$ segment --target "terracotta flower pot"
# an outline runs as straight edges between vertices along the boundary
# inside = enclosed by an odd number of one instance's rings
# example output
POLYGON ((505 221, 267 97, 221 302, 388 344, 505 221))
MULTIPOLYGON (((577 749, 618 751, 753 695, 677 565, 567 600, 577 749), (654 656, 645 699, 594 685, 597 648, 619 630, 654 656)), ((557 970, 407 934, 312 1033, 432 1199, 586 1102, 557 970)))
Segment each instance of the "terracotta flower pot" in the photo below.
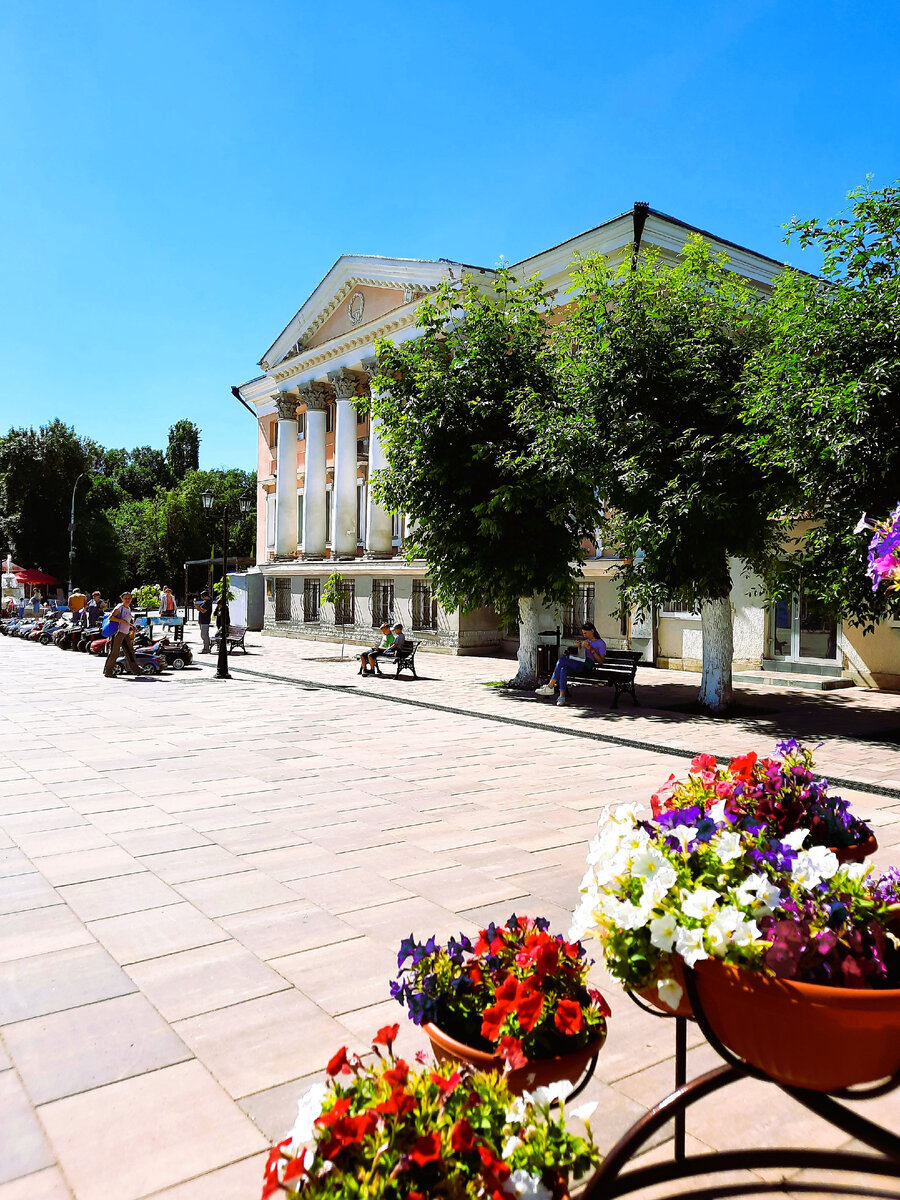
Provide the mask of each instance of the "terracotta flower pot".
POLYGON ((777 979, 709 959, 698 963, 695 969, 698 996, 713 1032, 734 1054, 781 1083, 818 1091, 831 1091, 878 1080, 900 1072, 900 989, 886 990, 835 988, 777 979))
MULTIPOLYGON (((516 1094, 562 1080, 577 1083, 593 1057, 604 1044, 607 1035, 603 1034, 589 1044, 566 1055, 530 1061, 523 1067, 512 1070, 505 1077, 511 1091, 516 1094)), ((478 1070, 504 1073, 506 1065, 502 1057, 469 1046, 454 1039, 434 1024, 425 1023, 422 1027, 431 1041, 433 1051, 438 1062, 465 1063, 478 1070)))
POLYGON ((680 956, 673 955, 671 961, 671 977, 682 989, 682 996, 678 1005, 674 1008, 664 1003, 660 997, 655 983, 644 989, 636 992, 643 1000, 667 1015, 689 1018, 693 1018, 693 1012, 688 994, 684 976, 683 961, 680 956))
POLYGON ((848 846, 840 847, 831 847, 841 864, 852 862, 861 862, 874 853, 878 848, 878 844, 874 834, 870 833, 859 842, 848 846))

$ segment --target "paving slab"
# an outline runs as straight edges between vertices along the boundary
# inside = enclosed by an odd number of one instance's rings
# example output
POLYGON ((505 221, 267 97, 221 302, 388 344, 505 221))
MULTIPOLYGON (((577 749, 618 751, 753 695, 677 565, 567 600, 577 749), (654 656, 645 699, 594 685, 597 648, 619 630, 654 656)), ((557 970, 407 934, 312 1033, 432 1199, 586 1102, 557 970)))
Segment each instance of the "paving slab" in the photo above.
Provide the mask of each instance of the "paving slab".
MULTIPOLYGON (((0 811, 0 1047, 0 1121, 15 1137, 0 1139, 0 1200, 166 1196, 171 1200, 223 1200, 257 1194, 265 1148, 292 1123, 298 1097, 341 1043, 363 1051, 378 1027, 400 1021, 399 1051, 410 1058, 428 1042, 387 994, 401 937, 469 933, 514 911, 548 915, 554 928, 566 929, 600 805, 646 798, 671 771, 683 773, 693 751, 766 750, 788 733, 826 740, 817 755, 824 772, 847 779, 845 792, 878 829, 880 864, 896 860, 900 834, 900 697, 855 690, 820 698, 745 688, 738 718, 717 722, 682 711, 697 687, 693 677, 640 669, 642 708, 611 710, 602 696, 564 709, 484 686, 513 672, 511 662, 428 655, 420 681, 361 680, 351 663, 316 662, 339 648, 250 635, 250 656, 233 660, 231 683, 215 682, 212 663, 141 686, 102 680, 93 660, 0 640, 0 751, 6 755, 0 811), (126 727, 120 742, 63 732, 73 707, 98 729, 113 706, 126 727), (13 682, 27 670, 50 733, 35 736, 13 682)), ((601 1103, 596 1132, 604 1149, 669 1086, 673 1076, 673 1025, 642 1013, 595 966, 591 976, 613 1005, 610 1034, 585 1097, 601 1103)), ((744 1086, 688 1118, 691 1146, 715 1148, 789 1136, 800 1145, 830 1145, 834 1139, 777 1091, 744 1086)), ((895 1127, 900 1117, 895 1096, 859 1108, 895 1127)), ((689 1068, 705 1068, 711 1053, 692 1027, 689 1068)))

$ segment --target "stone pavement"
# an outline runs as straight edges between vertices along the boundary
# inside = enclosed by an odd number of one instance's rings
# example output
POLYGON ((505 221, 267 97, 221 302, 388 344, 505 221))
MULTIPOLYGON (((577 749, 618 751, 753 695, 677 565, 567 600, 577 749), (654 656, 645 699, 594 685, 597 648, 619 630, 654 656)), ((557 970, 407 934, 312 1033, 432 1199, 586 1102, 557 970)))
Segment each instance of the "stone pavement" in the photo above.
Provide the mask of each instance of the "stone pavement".
MULTIPOLYGON (((149 680, 103 680, 95 659, 7 639, 0 641, 0 1020, 0 1200, 116 1199, 225 1200, 258 1196, 265 1149, 291 1126, 298 1096, 341 1043, 363 1052, 377 1027, 399 1019, 405 1055, 425 1045, 387 993, 401 936, 467 932, 513 911, 549 916, 554 929, 566 929, 600 804, 646 797, 670 771, 683 772, 687 750, 766 750, 783 731, 830 738, 819 756, 826 770, 872 789, 853 796, 859 810, 877 825, 880 862, 889 862, 900 839, 900 773, 895 736, 900 699, 853 691, 804 702, 760 690, 738 723, 713 722, 679 711, 695 681, 647 671, 639 681, 643 708, 610 714, 607 698, 563 710, 483 686, 512 673, 508 661, 422 656, 420 681, 360 679, 336 646, 256 637, 246 659, 232 658, 233 681, 213 681, 214 659, 199 657, 195 668, 149 680)), ((593 1130, 604 1149, 672 1082, 673 1025, 640 1012, 595 970, 614 1010, 609 1036, 587 1096, 599 1101, 593 1130)), ((689 1118, 689 1147, 840 1144, 840 1137, 772 1088, 746 1081, 700 1106, 689 1118)), ((885 1098, 864 1110, 896 1128, 900 1121, 896 1099, 885 1098)), ((692 1030, 689 1074, 705 1069, 711 1054, 692 1030)))

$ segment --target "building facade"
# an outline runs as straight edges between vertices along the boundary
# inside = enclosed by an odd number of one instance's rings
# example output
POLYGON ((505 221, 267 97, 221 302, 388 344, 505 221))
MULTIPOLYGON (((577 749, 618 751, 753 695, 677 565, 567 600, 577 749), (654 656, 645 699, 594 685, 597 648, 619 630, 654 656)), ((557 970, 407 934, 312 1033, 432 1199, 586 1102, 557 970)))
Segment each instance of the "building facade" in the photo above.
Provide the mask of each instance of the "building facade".
MULTIPOLYGON (((376 424, 358 415, 357 400, 368 393, 375 373, 374 343, 381 337, 397 342, 416 336, 417 304, 443 282, 458 283, 464 275, 489 284, 494 270, 442 259, 435 261, 349 255, 340 258, 260 359, 261 374, 233 390, 235 397, 256 416, 258 427, 257 563, 265 578, 264 630, 270 634, 368 644, 383 620, 400 621, 426 648, 449 653, 515 652, 516 632, 500 626, 489 608, 464 614, 445 611, 434 597, 425 562, 408 562, 404 554, 405 515, 388 513, 375 500, 368 483, 384 461, 376 424), (342 603, 323 604, 324 581, 336 570, 345 580, 342 603)), ((900 687, 900 629, 886 627, 865 638, 828 619, 800 596, 793 605, 770 605, 756 584, 734 564, 735 670, 829 677, 851 676, 872 685, 900 687)), ((597 543, 583 569, 583 578, 567 612, 546 612, 547 642, 554 642, 557 626, 567 637, 581 618, 592 618, 611 646, 637 648, 660 666, 696 669, 702 656, 699 618, 672 605, 643 616, 618 611, 615 556, 597 543)), ((571 301, 569 271, 575 255, 604 254, 614 262, 637 244, 653 245, 674 261, 690 234, 703 231, 639 204, 633 210, 512 266, 520 280, 537 275, 556 304, 571 301)), ((779 262, 704 232, 714 249, 728 254, 733 268, 766 292, 783 265, 779 262)))

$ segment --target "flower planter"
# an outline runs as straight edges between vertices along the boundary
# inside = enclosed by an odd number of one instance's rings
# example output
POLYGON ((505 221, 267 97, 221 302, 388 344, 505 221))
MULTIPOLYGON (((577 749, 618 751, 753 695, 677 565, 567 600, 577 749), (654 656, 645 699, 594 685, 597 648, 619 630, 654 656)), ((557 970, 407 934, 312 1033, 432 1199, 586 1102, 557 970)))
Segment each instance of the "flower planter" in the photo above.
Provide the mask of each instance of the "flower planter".
MULTIPOLYGON (((511 1070, 506 1075, 506 1081, 511 1091, 517 1094, 563 1080, 576 1084, 584 1073, 594 1055, 598 1053, 605 1041, 605 1034, 587 1045, 565 1055, 529 1061, 525 1066, 511 1070)), ((505 1073, 506 1064, 501 1056, 482 1051, 455 1040, 434 1024, 426 1023, 421 1026, 430 1040, 437 1062, 465 1063, 477 1070, 505 1073)))
POLYGON ((687 991, 682 960, 680 956, 673 955, 671 961, 671 977, 682 989, 682 996, 676 1008, 665 1003, 660 997, 655 983, 635 993, 644 1001, 667 1015, 688 1018, 693 1018, 693 1012, 687 991))
POLYGON ((852 862, 861 862, 874 853, 878 848, 878 843, 874 835, 870 833, 859 842, 848 846, 838 847, 831 847, 836 856, 841 864, 852 862))
POLYGON ((695 971, 697 991, 705 1015, 714 1033, 729 1050, 779 1083, 819 1091, 832 1091, 885 1078, 900 1072, 900 989, 888 990, 833 988, 773 978, 708 959, 697 964, 695 971))

